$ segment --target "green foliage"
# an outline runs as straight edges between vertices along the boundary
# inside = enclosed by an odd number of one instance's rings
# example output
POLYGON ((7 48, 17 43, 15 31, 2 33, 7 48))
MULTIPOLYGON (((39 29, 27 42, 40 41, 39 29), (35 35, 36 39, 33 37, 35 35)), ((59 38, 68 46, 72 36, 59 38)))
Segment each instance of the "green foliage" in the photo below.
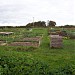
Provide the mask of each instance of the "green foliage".
POLYGON ((75 75, 75 66, 66 65, 65 67, 59 67, 56 71, 56 69, 52 71, 48 63, 47 65, 45 62, 41 62, 41 61, 35 59, 35 60, 30 58, 24 57, 26 58, 22 57, 24 58, 17 58, 19 57, 15 58, 13 55, 12 57, 8 56, 1 56, 0 61, 0 74, 3 75, 36 75, 34 74, 39 75, 75 75))
POLYGON ((41 27, 46 27, 45 21, 37 21, 39 22, 29 23, 25 26, 29 28, 41 27))
MULTIPOLYGON (((51 49, 50 46, 50 37, 48 35, 48 29, 46 28, 33 28, 32 32, 30 32, 28 33, 33 35, 32 36, 30 35, 31 37, 37 34, 38 35, 43 34, 43 37, 42 38, 40 47, 36 48, 37 47, 26 47, 22 46, 16 47, 12 46, 14 47, 10 46, 0 46, 0 75, 75 75, 75 42, 74 42, 75 40, 69 39, 65 40, 64 38, 63 41, 63 48, 59 49, 51 49)), ((10 42, 18 40, 22 39, 25 34, 23 34, 29 31, 29 30, 19 28, 19 30, 17 27, 17 31, 14 27, 14 29, 6 29, 6 30, 15 32, 15 34, 8 37, 10 38, 7 39, 7 37, 6 36, 2 38, 3 40, 5 37, 8 41, 9 42, 10 42), (13 40, 12 38, 12 41, 11 40, 11 39, 14 35, 15 36, 13 40), (21 35, 23 36, 18 36, 21 35)), ((68 28, 67 31, 65 28, 65 32, 66 30, 69 34, 69 32, 68 28)), ((75 31, 74 29, 73 32, 75 31)))
POLYGON ((49 72, 49 66, 43 62, 41 62, 37 60, 30 59, 25 57, 26 58, 17 58, 5 56, 2 56, 0 59, 0 65, 1 67, 0 68, 4 69, 0 72, 2 72, 2 75, 36 75, 34 74, 41 75, 47 75, 49 72))
POLYGON ((48 26, 49 27, 54 27, 56 24, 56 22, 54 21, 49 21, 48 26))

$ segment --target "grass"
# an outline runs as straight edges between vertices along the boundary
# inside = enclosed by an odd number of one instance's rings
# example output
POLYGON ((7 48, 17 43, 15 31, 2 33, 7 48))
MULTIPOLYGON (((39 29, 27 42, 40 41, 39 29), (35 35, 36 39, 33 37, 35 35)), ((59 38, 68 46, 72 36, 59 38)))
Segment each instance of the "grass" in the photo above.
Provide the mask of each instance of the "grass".
MULTIPOLYGON (((59 49, 51 49, 50 46, 50 39, 48 35, 48 31, 47 28, 42 28, 40 29, 36 28, 38 29, 34 29, 33 28, 32 33, 40 33, 40 31, 43 35, 40 47, 36 48, 30 47, 32 48, 28 47, 15 47, 9 46, 11 47, 7 46, 0 46, 0 61, 5 55, 6 57, 6 58, 3 59, 5 60, 4 64, 6 64, 7 61, 6 60, 6 59, 7 58, 8 61, 12 61, 13 62, 7 62, 11 64, 13 64, 11 63, 15 64, 19 65, 15 67, 14 70, 13 69, 12 67, 11 67, 13 71, 15 71, 16 71, 16 74, 15 75, 17 75, 19 72, 20 71, 18 70, 22 68, 22 67, 27 70, 21 72, 23 73, 19 75, 36 75, 34 74, 40 75, 75 75, 75 40, 73 39, 74 40, 70 39, 63 39, 63 48, 59 49), (29 65, 33 65, 32 67, 25 65, 28 63, 29 65), (44 68, 42 69, 44 72, 41 71, 39 67, 40 67, 44 68), (65 72, 68 72, 68 70, 72 72, 71 74, 69 72, 69 74, 65 72), (25 74, 25 72, 30 72, 27 74, 25 74), (45 74, 41 74, 41 72, 44 73, 45 71, 45 74), (68 66, 72 66, 73 67, 68 67, 68 66), (32 71, 30 69, 31 67, 32 71), (37 68, 36 66, 37 64, 37 68), (19 69, 18 69, 18 66, 19 68, 19 69)), ((3 71, 1 69, 2 74, 4 75, 3 72, 7 74, 8 74, 6 69, 6 72, 5 71, 4 72, 5 68, 2 67, 3 71)), ((11 73, 11 72, 9 73, 13 74, 12 73, 14 74, 14 72, 11 73)), ((25 32, 24 30, 23 33, 25 32)), ((9 38, 8 40, 10 41, 9 38)), ((1 61, 0 64, 2 63, 1 61)), ((11 70, 9 69, 10 72, 11 70)), ((27 30, 26 31, 27 33, 27 30)))

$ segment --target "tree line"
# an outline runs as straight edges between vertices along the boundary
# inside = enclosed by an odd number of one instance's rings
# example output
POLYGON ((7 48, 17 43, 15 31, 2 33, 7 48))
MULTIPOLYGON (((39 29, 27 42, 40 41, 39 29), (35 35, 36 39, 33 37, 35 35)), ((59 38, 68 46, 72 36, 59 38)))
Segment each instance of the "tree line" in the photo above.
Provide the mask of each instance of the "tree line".
POLYGON ((56 23, 55 21, 49 21, 46 26, 46 22, 44 21, 37 21, 39 22, 35 22, 29 23, 25 26, 28 27, 53 27, 57 24, 56 23))
MULTIPOLYGON (((1 26, 0 28, 34 28, 39 27, 37 28, 42 27, 55 27, 56 26, 56 22, 54 21, 48 21, 47 25, 45 21, 39 21, 37 22, 28 23, 27 25, 23 26, 14 26, 16 27, 10 26, 1 26)), ((75 26, 73 25, 65 25, 63 26, 57 26, 61 28, 63 27, 64 28, 75 28, 75 26)))

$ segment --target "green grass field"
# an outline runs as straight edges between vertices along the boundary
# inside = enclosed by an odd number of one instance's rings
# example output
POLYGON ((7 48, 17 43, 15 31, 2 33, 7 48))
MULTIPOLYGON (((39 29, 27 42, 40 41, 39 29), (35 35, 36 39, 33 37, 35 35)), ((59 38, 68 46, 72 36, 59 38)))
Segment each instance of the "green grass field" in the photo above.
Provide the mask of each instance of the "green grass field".
POLYGON ((30 32, 31 34, 31 36, 35 36, 35 34, 39 35, 42 34, 43 36, 42 38, 40 47, 34 48, 36 47, 27 47, 21 46, 17 47, 9 46, 0 46, 0 75, 75 75, 75 39, 63 39, 63 48, 57 49, 51 49, 50 46, 50 37, 48 35, 48 29, 46 28, 35 28, 32 30, 32 34, 29 30, 27 30, 24 28, 22 28, 17 29, 3 29, 5 30, 0 29, 0 31, 10 31, 14 32, 14 34, 9 36, 10 37, 4 36, 4 37, 0 35, 0 39, 4 39, 8 41, 9 42, 13 42, 11 41, 17 40, 26 36, 24 35, 26 32, 30 32), (11 37, 15 36, 14 39, 11 37))

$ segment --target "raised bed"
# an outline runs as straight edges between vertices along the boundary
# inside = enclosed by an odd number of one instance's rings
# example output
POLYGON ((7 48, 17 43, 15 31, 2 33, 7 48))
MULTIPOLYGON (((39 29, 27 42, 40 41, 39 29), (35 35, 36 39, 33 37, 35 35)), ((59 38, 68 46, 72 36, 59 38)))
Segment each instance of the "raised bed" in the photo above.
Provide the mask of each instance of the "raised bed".
POLYGON ((2 40, 0 40, 0 45, 6 45, 6 42, 2 40))
POLYGON ((13 32, 0 32, 0 35, 9 35, 13 34, 13 32))
POLYGON ((14 42, 8 45, 9 46, 29 46, 38 47, 39 45, 39 43, 37 42, 32 43, 34 42, 14 42))
POLYGON ((32 38, 27 37, 22 40, 24 41, 40 41, 41 39, 41 37, 30 37, 32 38))
POLYGON ((62 36, 56 35, 50 35, 50 39, 51 39, 50 43, 50 47, 53 48, 62 48, 62 36))
POLYGON ((19 40, 15 41, 11 42, 13 43, 8 44, 8 46, 31 46, 36 47, 40 46, 41 37, 25 37, 27 38, 23 38, 19 40))

